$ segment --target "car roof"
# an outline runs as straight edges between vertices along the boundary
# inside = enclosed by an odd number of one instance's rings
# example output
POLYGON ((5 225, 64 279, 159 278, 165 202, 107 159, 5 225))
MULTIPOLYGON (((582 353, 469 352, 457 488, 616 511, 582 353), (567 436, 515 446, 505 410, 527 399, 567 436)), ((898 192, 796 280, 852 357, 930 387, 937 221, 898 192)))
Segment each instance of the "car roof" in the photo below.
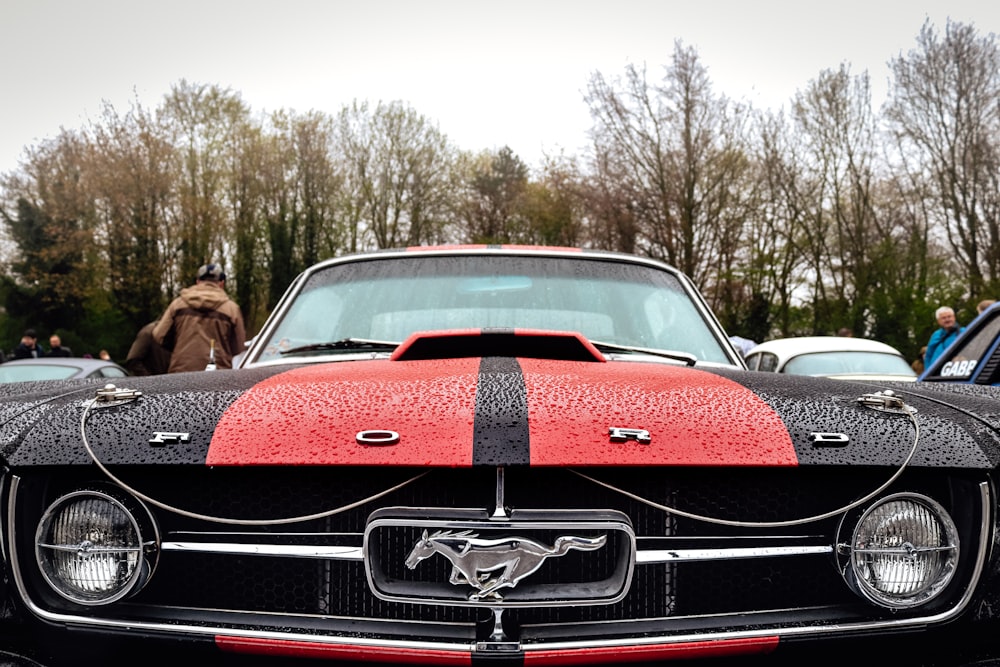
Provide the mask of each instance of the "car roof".
POLYGON ((70 367, 76 369, 72 376, 73 378, 85 377, 107 368, 115 368, 126 376, 131 374, 124 367, 112 361, 82 357, 40 357, 34 358, 13 359, 3 362, 1 366, 21 366, 38 367, 42 366, 59 367, 70 367))
POLYGON ((850 352, 855 351, 878 352, 902 356, 899 350, 885 343, 869 339, 843 336, 803 336, 774 339, 760 343, 749 351, 748 355, 760 352, 769 352, 776 355, 782 360, 803 354, 818 352, 850 352))
POLYGON ((94 359, 83 357, 40 357, 36 358, 12 359, 3 363, 13 365, 41 365, 72 366, 84 369, 95 369, 107 366, 118 366, 114 362, 98 359, 94 359))

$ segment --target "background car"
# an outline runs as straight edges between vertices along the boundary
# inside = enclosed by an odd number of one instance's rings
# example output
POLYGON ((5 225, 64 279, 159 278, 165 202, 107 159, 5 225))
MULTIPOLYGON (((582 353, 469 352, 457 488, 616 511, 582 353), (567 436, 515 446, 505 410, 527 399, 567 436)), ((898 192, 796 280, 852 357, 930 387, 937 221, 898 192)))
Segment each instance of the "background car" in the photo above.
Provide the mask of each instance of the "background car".
POLYGON ((758 344, 745 356, 748 369, 847 380, 913 381, 918 376, 900 352, 892 346, 874 340, 842 336, 808 336, 775 339, 758 344))
POLYGON ((953 664, 995 655, 1000 607, 998 389, 924 383, 873 385, 748 369, 689 277, 653 259, 597 250, 490 246, 398 249, 333 258, 311 266, 293 281, 235 369, 92 381, 0 386, 0 648, 20 665, 134 665, 137 659, 158 664, 287 665, 292 658, 431 665, 552 665, 709 660, 746 667, 756 656, 802 666, 840 655, 863 661, 891 647, 893 661, 925 667, 940 657, 953 664))
POLYGON ((948 348, 942 352, 934 362, 920 374, 919 381, 987 385, 1000 385, 1000 302, 989 307, 971 322, 948 348))
POLYGON ((11 360, 0 364, 0 383, 88 378, 121 378, 129 375, 126 369, 113 362, 104 360, 72 357, 42 357, 40 358, 11 360))

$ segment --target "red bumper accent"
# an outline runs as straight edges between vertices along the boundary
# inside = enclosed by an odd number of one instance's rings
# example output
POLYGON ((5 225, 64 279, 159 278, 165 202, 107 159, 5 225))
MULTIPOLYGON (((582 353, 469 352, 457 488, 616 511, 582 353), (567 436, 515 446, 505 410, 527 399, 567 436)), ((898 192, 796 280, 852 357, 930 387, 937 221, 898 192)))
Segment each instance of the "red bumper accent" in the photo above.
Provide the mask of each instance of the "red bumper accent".
POLYGON ((252 655, 278 656, 282 657, 379 662, 394 664, 423 665, 471 665, 471 653, 415 649, 374 647, 302 642, 297 641, 217 636, 215 640, 216 645, 225 652, 252 655))
POLYGON ((682 660, 768 654, 773 651, 779 643, 779 637, 763 637, 761 638, 683 643, 660 645, 614 647, 577 650, 564 650, 544 651, 525 653, 524 665, 547 665, 556 666, 567 665, 612 664, 668 660, 682 660))
MULTIPOLYGON (((770 653, 777 647, 780 638, 774 636, 760 638, 638 646, 627 646, 570 650, 533 651, 524 654, 524 664, 543 666, 617 664, 621 663, 759 655, 770 653)), ((222 650, 231 653, 300 658, 361 661, 416 665, 472 665, 472 653, 434 650, 360 646, 303 642, 298 641, 217 636, 214 643, 222 650)))

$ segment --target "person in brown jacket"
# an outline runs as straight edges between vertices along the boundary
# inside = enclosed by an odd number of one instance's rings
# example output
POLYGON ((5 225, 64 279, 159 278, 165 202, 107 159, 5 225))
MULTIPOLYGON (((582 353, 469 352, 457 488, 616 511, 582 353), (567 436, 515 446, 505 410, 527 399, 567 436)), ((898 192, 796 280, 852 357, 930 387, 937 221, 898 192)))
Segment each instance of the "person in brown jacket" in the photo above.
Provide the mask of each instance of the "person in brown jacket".
POLYGON ((215 367, 219 369, 231 369, 233 356, 245 349, 245 327, 240 308, 225 293, 225 274, 219 264, 211 263, 199 268, 195 284, 181 290, 180 295, 171 302, 153 329, 153 340, 171 352, 168 372, 201 371, 215 367))

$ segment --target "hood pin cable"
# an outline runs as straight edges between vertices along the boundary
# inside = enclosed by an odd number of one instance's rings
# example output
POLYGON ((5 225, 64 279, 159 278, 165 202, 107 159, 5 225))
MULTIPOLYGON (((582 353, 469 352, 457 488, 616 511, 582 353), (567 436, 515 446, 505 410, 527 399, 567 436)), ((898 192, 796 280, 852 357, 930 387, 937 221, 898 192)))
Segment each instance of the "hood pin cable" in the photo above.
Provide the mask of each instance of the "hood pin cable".
POLYGON ((102 389, 98 390, 95 398, 84 402, 84 410, 81 416, 80 431, 82 443, 88 455, 96 466, 114 483, 136 497, 160 509, 189 518, 214 523, 247 526, 268 526, 292 524, 325 518, 348 511, 380 498, 404 487, 426 475, 429 471, 422 472, 396 485, 368 497, 343 506, 309 515, 276 519, 238 519, 210 516, 181 509, 157 500, 137 490, 114 475, 98 458, 88 441, 86 433, 86 423, 92 409, 96 407, 101 408, 124 404, 138 399, 143 395, 139 391, 117 388, 112 384, 108 384, 102 389))
POLYGON ((682 517, 711 524, 751 528, 771 528, 797 526, 824 520, 855 509, 879 495, 901 476, 912 460, 917 450, 920 436, 919 424, 916 418, 916 411, 890 390, 873 394, 866 394, 856 399, 859 405, 889 414, 908 416, 914 427, 914 438, 908 454, 893 475, 877 488, 864 496, 844 506, 822 514, 790 520, 767 522, 750 522, 724 519, 691 513, 661 504, 599 480, 574 469, 569 470, 575 474, 593 483, 659 510, 682 517))

